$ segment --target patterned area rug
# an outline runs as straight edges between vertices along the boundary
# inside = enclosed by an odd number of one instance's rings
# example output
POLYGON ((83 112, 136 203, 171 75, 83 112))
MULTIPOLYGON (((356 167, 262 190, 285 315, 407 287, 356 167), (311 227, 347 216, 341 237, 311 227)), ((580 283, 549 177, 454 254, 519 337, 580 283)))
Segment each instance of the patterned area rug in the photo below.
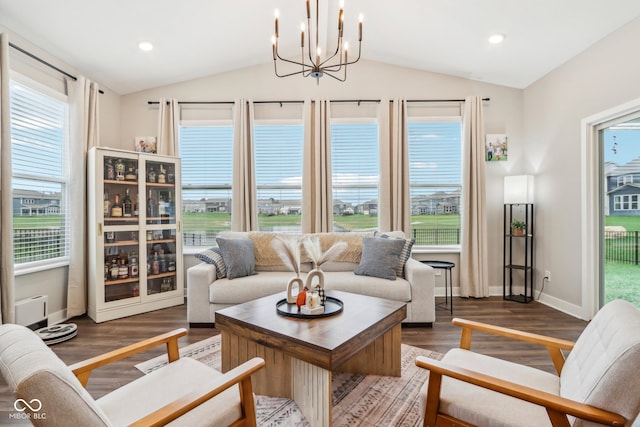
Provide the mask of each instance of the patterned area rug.
MULTIPOLYGON (((442 354, 402 344, 402 377, 394 377, 340 373, 333 373, 333 425, 337 427, 348 426, 376 427, 399 426, 408 427, 421 425, 421 416, 419 412, 418 393, 428 376, 428 372, 415 366, 415 358, 419 355, 441 360, 442 354)), ((264 396, 256 396, 256 405, 258 426, 278 426, 305 427, 309 425, 297 406, 291 399, 264 396)), ((181 357, 192 357, 219 370, 221 365, 220 335, 180 348, 181 357)), ((167 364, 167 356, 160 356, 135 366, 142 372, 148 373, 167 364)))

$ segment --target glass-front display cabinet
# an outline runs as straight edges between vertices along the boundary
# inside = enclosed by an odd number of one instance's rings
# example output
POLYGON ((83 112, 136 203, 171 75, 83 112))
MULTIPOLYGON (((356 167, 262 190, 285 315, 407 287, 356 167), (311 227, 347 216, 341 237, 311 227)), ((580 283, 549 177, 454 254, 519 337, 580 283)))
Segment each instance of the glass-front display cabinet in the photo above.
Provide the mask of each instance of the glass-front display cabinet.
POLYGON ((90 254, 89 279, 89 315, 95 322, 100 322, 184 303, 184 284, 183 280, 180 193, 180 163, 179 158, 103 148, 91 148, 88 159, 89 171, 88 181, 90 254))

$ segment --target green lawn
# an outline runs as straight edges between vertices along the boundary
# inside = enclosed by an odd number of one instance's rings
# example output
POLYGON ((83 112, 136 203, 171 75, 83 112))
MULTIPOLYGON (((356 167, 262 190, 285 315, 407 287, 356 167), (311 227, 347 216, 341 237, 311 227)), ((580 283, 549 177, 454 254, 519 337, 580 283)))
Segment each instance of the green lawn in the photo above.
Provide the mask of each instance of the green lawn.
MULTIPOLYGON (((623 299, 632 302, 636 307, 640 308, 640 265, 609 261, 605 261, 605 303, 615 299, 623 299)), ((636 216, 605 216, 605 225, 610 226, 623 226, 628 231, 636 231, 640 230, 640 217, 636 216)))

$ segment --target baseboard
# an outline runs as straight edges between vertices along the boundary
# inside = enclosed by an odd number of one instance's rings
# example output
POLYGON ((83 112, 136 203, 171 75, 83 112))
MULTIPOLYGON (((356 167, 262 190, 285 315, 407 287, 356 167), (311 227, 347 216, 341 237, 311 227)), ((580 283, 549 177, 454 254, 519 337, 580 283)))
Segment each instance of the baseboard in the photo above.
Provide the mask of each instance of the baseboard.
POLYGON ((216 325, 212 322, 206 323, 191 323, 190 321, 189 326, 189 328, 214 328, 215 326, 216 325))
POLYGON ((401 323, 401 327, 403 328, 420 327, 427 327, 431 328, 433 327, 433 323, 431 322, 417 322, 413 323, 401 323))
POLYGON ((54 325, 65 322, 65 321, 69 320, 66 309, 57 312, 48 314, 47 319, 48 317, 48 325, 54 325))
POLYGON ((574 304, 569 303, 565 301, 549 295, 542 292, 538 300, 541 303, 557 310, 563 312, 579 319, 586 320, 590 320, 584 314, 583 308, 574 304))

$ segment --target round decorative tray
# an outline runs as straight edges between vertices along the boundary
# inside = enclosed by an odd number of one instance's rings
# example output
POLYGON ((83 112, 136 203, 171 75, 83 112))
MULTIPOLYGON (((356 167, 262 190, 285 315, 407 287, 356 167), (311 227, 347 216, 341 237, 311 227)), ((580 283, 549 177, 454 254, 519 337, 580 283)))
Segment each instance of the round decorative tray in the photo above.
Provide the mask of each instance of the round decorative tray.
POLYGON ((287 298, 277 301, 276 306, 277 312, 282 315, 290 317, 310 319, 328 317, 339 313, 343 311, 343 302, 336 298, 327 295, 325 303, 325 309, 324 313, 314 314, 303 314, 295 303, 287 303, 287 298))

